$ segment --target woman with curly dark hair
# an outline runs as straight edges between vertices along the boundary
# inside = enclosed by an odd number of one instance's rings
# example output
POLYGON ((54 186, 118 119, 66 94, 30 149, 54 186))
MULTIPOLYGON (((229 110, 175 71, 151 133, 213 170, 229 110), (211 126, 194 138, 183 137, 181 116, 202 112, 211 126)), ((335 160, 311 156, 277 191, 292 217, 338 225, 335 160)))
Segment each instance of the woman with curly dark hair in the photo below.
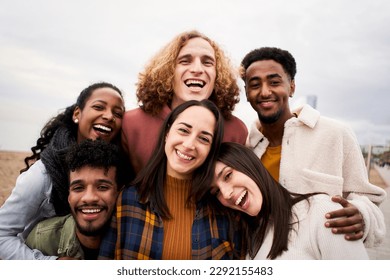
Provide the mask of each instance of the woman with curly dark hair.
POLYGON ((122 139, 123 148, 127 153, 136 172, 140 171, 149 159, 156 144, 158 133, 166 116, 176 107, 186 101, 208 99, 212 101, 221 112, 225 120, 225 132, 223 141, 245 143, 247 136, 247 129, 244 123, 232 114, 235 106, 239 101, 239 88, 237 84, 236 76, 228 58, 217 44, 205 35, 197 31, 183 32, 177 36, 154 56, 139 77, 136 94, 140 107, 126 112, 123 120, 122 139))
POLYGON ((80 94, 76 103, 68 107, 61 113, 49 120, 42 130, 35 146, 31 148, 33 155, 25 159, 26 168, 21 171, 13 191, 0 210, 0 259, 48 259, 39 251, 30 249, 24 244, 24 240, 35 224, 44 219, 55 216, 62 216, 70 213, 68 201, 68 175, 65 160, 65 155, 71 145, 86 139, 100 139, 120 145, 120 130, 125 109, 121 91, 112 84, 103 82, 93 84, 83 90, 80 94))

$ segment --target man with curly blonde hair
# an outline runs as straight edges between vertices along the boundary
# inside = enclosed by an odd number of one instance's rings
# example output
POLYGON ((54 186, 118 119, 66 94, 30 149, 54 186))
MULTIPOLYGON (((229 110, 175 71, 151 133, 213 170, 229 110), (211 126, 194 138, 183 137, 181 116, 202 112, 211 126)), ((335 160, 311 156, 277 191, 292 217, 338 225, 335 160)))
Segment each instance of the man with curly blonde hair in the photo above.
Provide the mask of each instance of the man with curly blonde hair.
POLYGON ((200 32, 194 30, 182 33, 177 36, 154 56, 139 75, 136 92, 139 108, 134 109, 126 112, 122 123, 122 144, 130 159, 135 172, 139 172, 149 159, 156 144, 158 133, 165 118, 174 108, 188 100, 197 100, 208 99, 215 103, 224 117, 225 122, 223 142, 237 142, 245 145, 248 132, 244 123, 232 114, 235 106, 239 101, 239 89, 234 69, 231 65, 230 61, 221 48, 212 40, 200 32))

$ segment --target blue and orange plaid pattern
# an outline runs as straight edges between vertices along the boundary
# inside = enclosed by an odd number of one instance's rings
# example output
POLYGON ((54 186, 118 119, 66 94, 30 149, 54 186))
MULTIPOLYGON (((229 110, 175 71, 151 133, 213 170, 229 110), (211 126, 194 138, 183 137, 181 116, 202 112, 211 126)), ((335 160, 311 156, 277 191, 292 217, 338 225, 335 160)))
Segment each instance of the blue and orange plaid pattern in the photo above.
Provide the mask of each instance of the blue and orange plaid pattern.
MULTIPOLYGON (((164 231, 162 218, 150 208, 148 203, 143 204, 139 202, 138 195, 135 187, 128 187, 123 190, 119 196, 117 203, 116 215, 114 215, 110 228, 101 245, 99 259, 126 259, 149 260, 161 260, 163 249, 163 237, 164 231)), ((225 217, 212 215, 207 205, 198 205, 192 227, 192 259, 201 260, 214 259, 212 260, 233 259, 233 249, 228 239, 229 220, 225 217)), ((234 240, 240 240, 238 235, 234 240)), ((235 242, 236 245, 241 242, 235 242)))

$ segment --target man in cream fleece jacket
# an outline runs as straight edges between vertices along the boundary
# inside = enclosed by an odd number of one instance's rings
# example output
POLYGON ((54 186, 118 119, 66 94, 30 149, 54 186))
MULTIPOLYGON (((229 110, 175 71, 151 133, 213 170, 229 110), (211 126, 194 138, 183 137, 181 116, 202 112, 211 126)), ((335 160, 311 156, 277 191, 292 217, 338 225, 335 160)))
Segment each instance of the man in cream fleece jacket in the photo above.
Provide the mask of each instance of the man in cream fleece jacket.
POLYGON ((324 226, 330 227, 334 234, 344 234, 347 240, 363 239, 367 248, 380 244, 384 237, 386 230, 383 214, 377 206, 386 198, 386 192, 382 189, 369 183, 364 161, 359 144, 352 130, 348 127, 334 120, 320 116, 319 112, 308 105, 303 106, 295 112, 291 112, 289 105, 289 98, 293 96, 295 89, 296 62, 292 55, 287 51, 276 48, 265 47, 248 52, 241 64, 241 76, 244 81, 247 99, 258 115, 258 120, 255 121, 250 130, 247 143, 254 151, 274 178, 290 191, 298 193, 324 192, 332 196, 332 200, 341 204, 343 209, 331 212, 326 214, 327 221, 324 226))

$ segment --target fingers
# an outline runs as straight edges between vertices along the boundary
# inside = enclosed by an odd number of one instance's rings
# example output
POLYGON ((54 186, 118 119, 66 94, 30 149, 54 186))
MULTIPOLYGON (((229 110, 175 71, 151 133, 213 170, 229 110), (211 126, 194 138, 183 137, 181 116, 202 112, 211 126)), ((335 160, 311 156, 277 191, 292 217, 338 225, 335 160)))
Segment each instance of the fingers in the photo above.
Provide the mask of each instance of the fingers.
POLYGON ((362 223, 354 223, 347 226, 339 227, 341 226, 335 226, 329 225, 328 221, 325 225, 326 226, 329 228, 331 228, 332 232, 336 234, 355 234, 359 232, 364 230, 364 224, 362 223))
POLYGON ((349 241, 359 240, 359 239, 363 238, 364 232, 362 231, 360 231, 356 233, 347 234, 345 235, 345 239, 349 241))
POLYGON ((358 215, 362 218, 360 213, 358 209, 354 206, 352 204, 348 203, 348 204, 349 205, 344 208, 327 213, 326 216, 327 219, 331 219, 343 217, 349 217, 353 216, 358 215))
POLYGON ((332 219, 344 217, 348 216, 346 211, 345 208, 343 208, 341 209, 327 213, 325 216, 327 219, 332 219))
MULTIPOLYGON (((345 239, 350 241, 355 240, 361 239, 364 234, 364 221, 362 216, 359 212, 353 211, 354 215, 348 217, 348 215, 344 215, 344 217, 326 221, 325 226, 331 229, 334 234, 345 234, 345 239)), ((338 211, 334 211, 334 212, 326 214, 326 217, 330 216, 338 211)), ((343 212, 337 212, 335 216, 341 214, 341 217, 343 212)), ((343 210, 347 213, 346 208, 340 210, 343 210)))
POLYGON ((350 241, 354 240, 358 240, 362 238, 364 234, 364 221, 363 217, 359 211, 354 205, 350 203, 345 199, 340 196, 332 196, 332 201, 340 204, 344 208, 330 212, 325 215, 326 219, 328 219, 325 224, 326 227, 330 228, 334 234, 345 234, 345 239, 350 241))
POLYGON ((338 210, 327 213, 326 216, 327 219, 337 218, 345 216, 349 217, 350 216, 358 215, 359 214, 361 216, 359 211, 354 205, 350 203, 345 199, 340 196, 333 196, 331 200, 337 203, 338 203, 343 206, 343 208, 338 210))
POLYGON ((362 216, 359 214, 349 217, 345 217, 326 221, 325 226, 329 228, 345 228, 342 233, 350 233, 358 231, 363 230, 364 223, 363 220, 362 216), (357 228, 352 228, 350 227, 354 226, 357 228))
POLYGON ((333 202, 334 202, 338 203, 344 207, 345 207, 349 204, 348 200, 347 200, 343 198, 339 195, 335 195, 337 196, 334 196, 331 198, 333 202))

